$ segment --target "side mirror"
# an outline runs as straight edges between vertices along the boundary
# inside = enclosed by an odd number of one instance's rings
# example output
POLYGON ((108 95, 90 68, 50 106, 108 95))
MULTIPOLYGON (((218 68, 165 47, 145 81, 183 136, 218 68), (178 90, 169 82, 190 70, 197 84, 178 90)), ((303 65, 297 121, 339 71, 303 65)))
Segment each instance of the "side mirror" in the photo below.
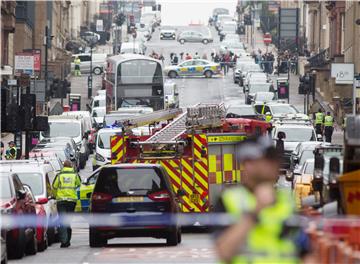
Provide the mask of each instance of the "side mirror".
POLYGON ((187 195, 186 194, 185 190, 183 189, 179 189, 177 192, 177 196, 180 197, 187 195))
POLYGON ((26 191, 24 190, 18 190, 16 194, 18 200, 20 200, 25 199, 26 195, 26 191))

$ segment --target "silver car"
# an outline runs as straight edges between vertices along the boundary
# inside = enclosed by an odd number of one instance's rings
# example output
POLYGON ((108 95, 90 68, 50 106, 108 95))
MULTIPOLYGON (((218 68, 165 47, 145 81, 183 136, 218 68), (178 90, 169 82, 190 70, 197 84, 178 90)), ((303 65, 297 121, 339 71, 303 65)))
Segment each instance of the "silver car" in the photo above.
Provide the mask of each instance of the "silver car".
POLYGON ((91 53, 84 53, 80 54, 72 55, 71 69, 74 73, 75 65, 74 61, 77 56, 80 60, 80 69, 81 73, 89 73, 90 71, 91 58, 92 58, 92 71, 94 74, 99 75, 102 73, 106 65, 107 54, 100 54, 102 53, 97 54, 93 53, 91 57, 91 53))
POLYGON ((210 42, 213 42, 213 38, 212 37, 208 35, 204 35, 203 33, 195 31, 183 31, 178 35, 177 40, 182 44, 184 44, 186 42, 195 42, 202 43, 206 44, 210 42))

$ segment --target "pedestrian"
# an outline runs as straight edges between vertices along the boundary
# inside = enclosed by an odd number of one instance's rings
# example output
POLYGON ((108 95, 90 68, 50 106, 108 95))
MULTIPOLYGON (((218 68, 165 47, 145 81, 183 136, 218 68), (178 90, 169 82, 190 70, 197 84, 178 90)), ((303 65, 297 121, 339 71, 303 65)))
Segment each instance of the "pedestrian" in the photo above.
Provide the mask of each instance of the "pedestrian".
POLYGON ((174 54, 172 62, 172 65, 177 65, 179 60, 179 59, 177 55, 178 54, 174 54))
POLYGON ((223 54, 220 58, 220 66, 222 71, 223 71, 224 75, 225 77, 227 73, 227 69, 225 59, 225 55, 223 54))
POLYGON ((226 53, 224 56, 225 67, 226 69, 226 74, 229 70, 229 69, 231 62, 231 57, 229 53, 226 53))
POLYGON ((2 160, 4 151, 4 144, 1 140, 1 153, 0 160, 2 160))
POLYGON ((192 56, 188 53, 186 53, 185 60, 191 60, 192 58, 192 56))
POLYGON ((74 60, 74 75, 77 76, 81 76, 81 75, 80 67, 81 61, 77 55, 74 60))
POLYGON ((215 63, 219 63, 221 59, 217 53, 215 53, 214 57, 214 61, 215 63))
POLYGON ((238 156, 243 169, 242 185, 238 185, 225 189, 216 208, 219 211, 226 211, 235 222, 221 233, 216 235, 216 247, 220 260, 227 263, 298 263, 301 254, 306 254, 309 249, 309 240, 305 233, 298 227, 290 226, 287 220, 293 217, 295 205, 291 194, 287 189, 274 189, 274 184, 278 178, 280 163, 279 155, 274 147, 270 138, 264 136, 254 139, 243 141, 239 146, 238 156))
POLYGON ((159 60, 163 61, 162 62, 162 64, 164 64, 164 60, 165 60, 164 56, 161 54, 160 53, 159 60))
POLYGON ((181 52, 180 55, 181 62, 182 60, 183 62, 183 58, 184 52, 181 52))
POLYGON ((284 140, 286 137, 286 136, 285 132, 280 131, 277 136, 276 143, 276 147, 275 147, 277 152, 280 156, 281 158, 284 155, 285 151, 284 144, 284 140))
POLYGON ((324 119, 324 127, 325 141, 329 143, 331 143, 332 139, 333 129, 334 120, 330 112, 327 112, 327 113, 324 119))
POLYGON ((171 63, 172 63, 175 53, 170 53, 170 59, 171 63))
POLYGON ((73 167, 71 161, 67 160, 63 164, 64 166, 60 173, 56 177, 53 183, 53 187, 55 195, 57 202, 57 209, 59 214, 60 220, 59 237, 61 244, 60 248, 66 248, 70 246, 71 235, 72 233, 71 227, 63 223, 62 222, 64 215, 73 213, 75 209, 76 203, 78 198, 77 195, 77 188, 79 188, 81 184, 81 180, 79 175, 75 172, 73 167))
POLYGON ((322 112, 321 108, 319 108, 317 113, 315 113, 315 130, 317 135, 323 135, 324 116, 323 112, 322 112))
POLYGON ((271 123, 272 120, 272 116, 270 112, 266 112, 265 116, 265 120, 267 123, 271 123))
POLYGON ((198 52, 195 52, 194 59, 200 59, 200 54, 199 56, 198 52))
POLYGON ((10 141, 8 144, 9 148, 6 150, 5 157, 8 160, 13 160, 17 159, 17 149, 15 144, 14 141, 10 141))
POLYGON ((203 61, 204 60, 207 60, 208 58, 206 53, 205 52, 202 56, 203 61))

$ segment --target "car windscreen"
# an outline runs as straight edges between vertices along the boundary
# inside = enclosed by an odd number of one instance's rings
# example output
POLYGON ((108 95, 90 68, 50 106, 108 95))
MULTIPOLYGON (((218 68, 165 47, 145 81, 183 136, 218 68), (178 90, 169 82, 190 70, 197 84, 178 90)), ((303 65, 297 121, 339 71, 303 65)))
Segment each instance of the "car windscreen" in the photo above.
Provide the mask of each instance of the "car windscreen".
POLYGON ((276 114, 295 114, 299 112, 293 106, 289 105, 273 105, 275 106, 271 106, 271 110, 273 115, 276 114))
POLYGON ((115 135, 117 133, 115 132, 107 132, 105 133, 101 133, 99 136, 98 141, 97 143, 99 148, 106 149, 110 149, 110 140, 111 136, 115 135))
POLYGON ((257 93, 256 96, 256 101, 270 101, 274 99, 274 93, 265 93, 259 92, 261 93, 257 93))
POLYGON ((49 160, 50 163, 56 171, 60 171, 61 169, 61 165, 59 160, 54 158, 50 159, 49 160))
POLYGON ((253 108, 254 107, 248 106, 250 107, 243 106, 245 107, 230 107, 227 111, 228 114, 231 113, 238 115, 246 116, 247 115, 254 115, 256 114, 253 108))
POLYGON ((0 199, 7 199, 12 197, 12 193, 10 185, 9 178, 6 176, 1 176, 0 179, 0 199))
POLYGON ((106 100, 95 100, 93 106, 94 107, 105 107, 106 105, 106 100))
POLYGON ((123 196, 128 196, 135 195, 141 196, 145 195, 166 189, 166 184, 159 171, 155 168, 122 168, 111 167, 107 168, 103 168, 100 173, 94 192, 99 192, 103 193, 110 194, 114 197, 123 196))
MULTIPOLYGON (((110 126, 115 124, 117 120, 118 121, 125 120, 130 118, 134 116, 135 115, 105 115, 104 118, 104 126, 110 126)), ((121 122, 117 122, 117 125, 122 127, 122 126, 121 122)))
POLYGON ((39 195, 43 194, 43 182, 42 175, 39 173, 33 173, 27 172, 29 173, 22 172, 17 173, 17 174, 22 183, 27 185, 31 188, 34 195, 39 195))
POLYGON ((305 170, 305 172, 303 173, 308 174, 313 174, 314 168, 314 162, 309 162, 306 167, 305 170))
POLYGON ((300 157, 299 164, 300 165, 304 164, 304 162, 308 159, 314 158, 314 154, 312 149, 310 150, 304 150, 301 155, 300 157))
POLYGON ((41 132, 43 137, 68 137, 75 138, 79 136, 80 134, 80 124, 75 122, 49 122, 49 128, 51 128, 47 131, 41 132))
POLYGON ((280 132, 284 132, 286 136, 285 141, 288 142, 297 142, 310 141, 314 141, 316 140, 316 136, 315 135, 312 126, 311 128, 303 127, 295 127, 291 126, 293 127, 283 127, 279 128, 276 132, 277 134, 280 132))
POLYGON ((251 84, 249 87, 249 91, 250 93, 263 92, 269 92, 270 88, 269 84, 264 83, 260 84, 262 83, 258 84, 251 84))

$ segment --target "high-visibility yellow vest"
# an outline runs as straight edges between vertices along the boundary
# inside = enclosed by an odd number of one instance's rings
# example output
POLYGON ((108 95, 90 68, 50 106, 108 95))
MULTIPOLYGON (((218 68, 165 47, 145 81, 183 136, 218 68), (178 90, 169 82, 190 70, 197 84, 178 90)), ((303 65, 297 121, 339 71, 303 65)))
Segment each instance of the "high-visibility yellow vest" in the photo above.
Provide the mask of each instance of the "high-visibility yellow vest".
POLYGON ((78 198, 77 195, 77 188, 80 187, 81 183, 81 179, 80 178, 74 170, 73 168, 64 167, 55 179, 53 184, 54 190, 56 193, 56 200, 65 200, 74 201, 76 202, 78 198))
POLYGON ((321 124, 322 126, 324 118, 324 114, 320 112, 317 112, 315 115, 315 124, 321 124))
POLYGON ((76 65, 80 65, 81 61, 78 57, 77 59, 74 60, 74 64, 76 65))
POLYGON ((17 151, 16 147, 12 147, 8 149, 5 154, 5 158, 8 160, 11 160, 16 159, 17 155, 17 151), (12 155, 10 151, 10 150, 14 150, 14 153, 16 154, 12 155))
MULTIPOLYGON (((247 238, 246 245, 239 248, 238 255, 234 257, 231 263, 298 263, 298 259, 296 255, 296 249, 294 244, 290 238, 286 236, 282 237, 283 225, 284 221, 292 215, 294 209, 294 205, 291 201, 293 200, 290 193, 281 190, 277 192, 277 198, 275 204, 262 210, 258 215, 259 221, 249 232, 247 238)), ((256 199, 253 194, 249 192, 246 188, 241 186, 229 189, 224 192, 222 199, 225 208, 227 212, 234 216, 235 219, 240 218, 242 213, 254 211, 256 206, 256 199)))
POLYGON ((332 127, 333 125, 333 121, 334 123, 333 117, 329 115, 327 115, 326 117, 325 115, 325 119, 324 126, 327 127, 332 127))
POLYGON ((272 119, 272 115, 266 115, 265 117, 265 121, 268 123, 270 123, 272 119))

